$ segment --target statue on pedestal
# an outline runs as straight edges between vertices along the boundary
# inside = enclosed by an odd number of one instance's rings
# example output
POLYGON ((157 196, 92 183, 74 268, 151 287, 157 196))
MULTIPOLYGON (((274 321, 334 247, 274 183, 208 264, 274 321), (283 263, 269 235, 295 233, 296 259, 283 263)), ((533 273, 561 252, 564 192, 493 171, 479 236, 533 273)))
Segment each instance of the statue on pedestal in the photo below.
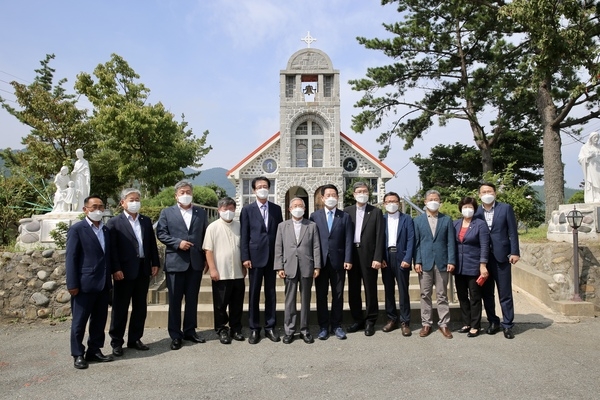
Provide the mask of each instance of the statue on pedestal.
POLYGON ((600 142, 599 144, 600 135, 597 131, 590 134, 587 142, 582 147, 578 156, 578 160, 582 167, 584 176, 584 199, 585 203, 600 203, 600 142))
POLYGON ((90 178, 91 178, 89 165, 88 161, 83 158, 84 153, 82 149, 77 149, 76 152, 77 160, 75 163, 71 176, 71 180, 75 183, 75 187, 77 196, 77 203, 76 207, 73 207, 73 211, 82 211, 83 209, 84 199, 90 195, 90 178))
POLYGON ((72 180, 68 173, 68 166, 62 166, 59 173, 55 176, 54 183, 56 187, 56 191, 54 197, 54 201, 53 208, 52 212, 63 212, 67 211, 67 207, 64 199, 65 195, 65 191, 68 187, 68 183, 72 180))

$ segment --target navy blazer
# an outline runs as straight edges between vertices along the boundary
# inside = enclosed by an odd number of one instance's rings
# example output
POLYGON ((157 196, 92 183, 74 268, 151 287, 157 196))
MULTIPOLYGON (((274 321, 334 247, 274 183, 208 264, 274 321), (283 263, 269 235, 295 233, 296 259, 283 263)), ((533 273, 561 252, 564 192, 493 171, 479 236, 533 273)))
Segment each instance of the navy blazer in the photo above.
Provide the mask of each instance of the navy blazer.
POLYGON ((349 215, 345 212, 335 207, 331 232, 329 231, 327 221, 327 215, 328 209, 324 208, 312 213, 309 219, 317 224, 319 233, 321 248, 321 259, 324 267, 326 264, 328 255, 333 270, 343 270, 343 263, 352 263, 352 253, 354 230, 354 225, 349 215))
POLYGON ((278 226, 283 220, 281 206, 268 201, 268 230, 264 220, 257 201, 243 207, 240 215, 241 233, 241 242, 240 242, 242 262, 251 260, 252 268, 261 268, 273 263, 276 236, 278 226))
POLYGON ((474 276, 480 276, 480 263, 488 263, 490 237, 489 230, 485 221, 473 218, 468 227, 462 242, 459 239, 459 234, 462 227, 463 218, 454 222, 454 227, 456 232, 457 252, 457 262, 455 274, 474 276))
MULTIPOLYGON (((112 273, 119 271, 123 272, 124 280, 135 280, 140 272, 139 251, 139 243, 126 214, 123 212, 108 221, 106 225, 110 232, 112 239, 112 273)), ((158 250, 153 227, 150 218, 138 213, 137 217, 141 228, 144 257, 143 262, 143 274, 147 275, 151 275, 151 266, 159 267, 160 265, 158 250)))
POLYGON ((439 212, 435 235, 433 236, 429 225, 427 213, 423 213, 414 219, 415 237, 415 264, 421 264, 424 271, 431 271, 434 265, 441 271, 447 271, 447 264, 451 264, 456 265, 456 236, 453 224, 450 217, 439 212))
MULTIPOLYGON (((506 203, 499 202, 495 202, 494 207, 494 215, 492 221, 492 225, 489 231, 490 235, 490 250, 497 262, 502 263, 508 263, 510 255, 520 255, 518 233, 516 218, 512 206, 506 203)), ((473 217, 485 221, 485 219, 483 207, 480 204, 473 217)))
MULTIPOLYGON (((392 267, 401 267, 402 260, 412 266, 415 239, 414 224, 412 218, 408 215, 398 211, 399 215, 396 243, 396 257, 397 265, 392 267)), ((387 250, 389 241, 387 225, 388 219, 388 215, 387 213, 383 216, 386 222, 384 250, 384 258, 389 268, 389 256, 387 250)))
POLYGON ((157 225, 156 234, 158 239, 166 246, 166 250, 164 272, 185 272, 190 265, 195 271, 203 271, 205 264, 205 255, 202 247, 206 230, 208 223, 206 213, 201 207, 196 206, 192 206, 192 217, 189 230, 186 225, 178 205, 176 204, 161 211, 157 225), (194 245, 187 251, 181 250, 179 246, 182 240, 190 241, 194 245))
POLYGON ((97 237, 87 219, 78 222, 71 226, 67 233, 66 252, 66 265, 67 289, 69 290, 78 288, 81 292, 88 293, 96 293, 111 287, 112 283, 110 278, 111 270, 110 259, 111 261, 111 239, 108 227, 102 226, 105 244, 105 249, 103 250, 97 237))

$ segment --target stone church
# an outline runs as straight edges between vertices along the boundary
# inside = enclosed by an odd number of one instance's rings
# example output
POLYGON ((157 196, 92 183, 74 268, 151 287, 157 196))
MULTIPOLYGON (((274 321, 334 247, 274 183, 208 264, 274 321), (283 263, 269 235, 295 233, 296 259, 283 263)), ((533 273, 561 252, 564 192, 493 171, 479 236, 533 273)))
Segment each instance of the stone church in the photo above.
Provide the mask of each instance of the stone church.
MULTIPOLYGON (((334 69, 329 56, 320 50, 311 47, 307 40, 308 47, 298 51, 291 56, 285 69, 280 72, 280 130, 227 172, 227 177, 235 185, 238 208, 255 200, 250 182, 257 176, 267 176, 271 181, 269 200, 287 209, 290 200, 295 197, 301 197, 307 206, 306 216, 323 206, 320 199, 320 187, 326 184, 335 184, 340 194, 340 207, 344 207, 343 194, 354 178, 364 178, 372 190, 372 203, 382 202, 385 191, 385 183, 395 175, 392 170, 340 131, 340 79, 339 70, 334 69)), ((284 217, 289 217, 289 211, 284 217)))

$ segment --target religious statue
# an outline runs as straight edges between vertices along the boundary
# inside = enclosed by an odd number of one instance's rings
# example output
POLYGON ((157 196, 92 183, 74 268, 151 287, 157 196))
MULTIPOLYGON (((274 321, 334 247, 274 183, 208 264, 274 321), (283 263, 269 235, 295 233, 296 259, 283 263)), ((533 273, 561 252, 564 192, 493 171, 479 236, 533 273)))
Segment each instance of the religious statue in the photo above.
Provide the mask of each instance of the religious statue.
POLYGON ((590 135, 586 143, 582 147, 579 153, 578 160, 582 167, 584 176, 584 199, 585 203, 600 203, 600 145, 599 141, 600 135, 597 131, 590 134, 590 135))
POLYGON ((67 206, 64 200, 65 195, 65 191, 68 187, 68 183, 72 180, 68 173, 68 166, 62 166, 59 173, 55 175, 54 183, 56 187, 56 191, 54 197, 54 201, 53 208, 52 212, 62 212, 67 211, 67 206))
POLYGON ((77 205, 72 211, 82 211, 83 209, 84 199, 88 197, 90 193, 90 178, 91 178, 89 165, 88 161, 83 158, 84 153, 82 149, 77 149, 76 151, 77 161, 75 162, 71 176, 72 181, 74 182, 77 196, 77 205))

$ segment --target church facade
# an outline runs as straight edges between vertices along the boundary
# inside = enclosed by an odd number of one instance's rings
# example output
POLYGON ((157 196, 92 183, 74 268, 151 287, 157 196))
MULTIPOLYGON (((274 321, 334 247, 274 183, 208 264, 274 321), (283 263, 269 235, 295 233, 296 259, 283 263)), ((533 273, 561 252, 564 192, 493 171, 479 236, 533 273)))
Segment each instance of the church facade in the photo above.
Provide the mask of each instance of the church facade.
POLYGON ((364 178, 372 192, 372 203, 382 202, 385 191, 385 182, 393 177, 394 172, 380 161, 340 131, 340 81, 339 71, 334 69, 329 56, 320 50, 309 47, 296 52, 290 57, 285 70, 280 71, 280 130, 226 173, 236 188, 236 198, 238 209, 255 200, 250 181, 256 177, 265 175, 271 182, 269 200, 287 209, 290 200, 295 197, 301 197, 307 205, 306 216, 323 207, 320 197, 320 188, 326 184, 335 184, 341 197, 339 207, 343 207, 343 194, 356 178, 364 178))

